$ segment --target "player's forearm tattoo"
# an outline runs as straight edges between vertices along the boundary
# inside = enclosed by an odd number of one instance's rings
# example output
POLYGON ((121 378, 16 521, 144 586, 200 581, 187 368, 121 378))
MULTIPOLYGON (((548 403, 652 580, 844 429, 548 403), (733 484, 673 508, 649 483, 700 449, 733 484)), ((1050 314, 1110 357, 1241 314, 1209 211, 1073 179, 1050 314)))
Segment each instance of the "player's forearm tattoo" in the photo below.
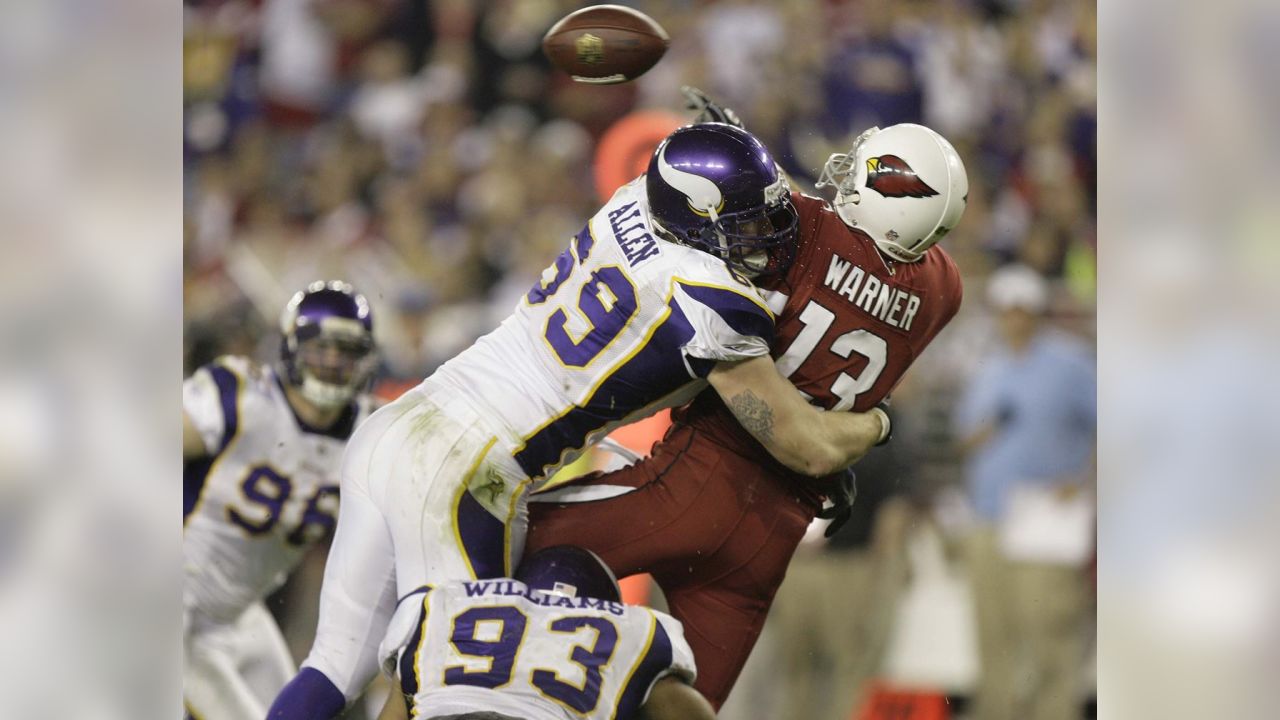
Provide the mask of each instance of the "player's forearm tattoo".
POLYGON ((749 389, 736 395, 730 399, 728 404, 730 409, 744 428, 763 443, 772 440, 774 422, 772 408, 763 400, 757 396, 749 389))

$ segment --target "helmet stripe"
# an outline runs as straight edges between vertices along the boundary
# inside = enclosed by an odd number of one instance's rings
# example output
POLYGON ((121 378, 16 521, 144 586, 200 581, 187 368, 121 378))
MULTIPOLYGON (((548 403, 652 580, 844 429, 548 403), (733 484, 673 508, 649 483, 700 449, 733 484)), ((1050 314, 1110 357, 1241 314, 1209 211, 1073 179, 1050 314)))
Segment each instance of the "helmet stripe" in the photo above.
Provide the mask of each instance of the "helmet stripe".
POLYGON ((721 208, 724 202, 723 195, 714 182, 707 178, 675 168, 665 160, 667 145, 664 144, 658 156, 658 167, 660 176, 666 183, 686 196, 695 212, 706 215, 721 208))

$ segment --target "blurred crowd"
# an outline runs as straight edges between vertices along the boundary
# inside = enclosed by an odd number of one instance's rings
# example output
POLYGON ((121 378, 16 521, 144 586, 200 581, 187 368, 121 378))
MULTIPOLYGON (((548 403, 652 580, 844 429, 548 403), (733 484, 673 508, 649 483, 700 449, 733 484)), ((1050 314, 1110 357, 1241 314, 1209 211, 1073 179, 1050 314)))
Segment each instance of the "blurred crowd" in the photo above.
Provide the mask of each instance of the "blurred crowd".
MULTIPOLYGON (((895 394, 895 441, 865 465, 858 517, 830 543, 805 546, 779 599, 774 616, 827 616, 799 611, 806 565, 860 579, 866 620, 849 630, 839 671, 871 677, 889 665, 898 606, 932 566, 967 568, 968 578, 1003 571, 983 562, 972 528, 999 524, 1008 506, 990 499, 1026 479, 1089 493, 1090 445, 1036 478, 993 470, 980 458, 985 442, 1025 421, 1035 426, 1012 440, 1026 456, 1053 454, 1064 432, 1093 436, 1092 406, 1058 385, 1093 359, 1096 234, 1096 12, 1089 0, 652 1, 628 3, 657 19, 672 36, 667 56, 637 82, 587 87, 552 69, 539 52, 541 35, 561 16, 585 3, 544 0, 187 0, 184 9, 184 364, 187 372, 223 352, 271 359, 277 351, 276 320, 289 295, 317 277, 348 279, 369 298, 374 310, 386 393, 415 382, 495 325, 599 204, 594 176, 596 143, 615 122, 641 109, 683 113, 680 85, 695 85, 736 112, 807 191, 829 153, 847 150, 855 134, 870 126, 919 121, 948 137, 966 163, 971 187, 965 219, 942 243, 962 270, 967 292, 962 311, 915 365, 895 394), (1028 406, 1065 409, 1039 418, 1012 408, 1020 402, 979 381, 985 367, 1019 362, 1008 315, 1027 313, 1052 348, 1030 376, 1058 389, 1028 406), (990 278, 1010 266, 1023 280, 1002 292, 990 278)), ((1069 654, 1032 649, 1046 663, 1075 663, 1066 691, 1077 706, 1090 692, 1082 670, 1091 638, 1089 551, 1065 564, 1073 573, 1064 581, 1080 598, 1051 621, 1068 627, 1047 640, 1069 654)), ((284 619, 285 631, 310 632, 303 593, 285 593, 300 609, 284 619)), ((974 694, 982 683, 961 673, 933 683, 951 694, 974 694)), ((973 640, 992 671, 990 638, 978 627, 973 640)), ((848 696, 839 678, 806 693, 848 696)), ((763 649, 781 666, 787 649, 765 637, 763 649)), ((759 717, 732 699, 723 717, 759 717)), ((846 708, 833 706, 805 716, 849 718, 846 708)), ((1095 392, 1085 379, 1071 386, 1079 396, 1095 392)), ((1035 685, 1021 676, 1000 683, 1035 685)))

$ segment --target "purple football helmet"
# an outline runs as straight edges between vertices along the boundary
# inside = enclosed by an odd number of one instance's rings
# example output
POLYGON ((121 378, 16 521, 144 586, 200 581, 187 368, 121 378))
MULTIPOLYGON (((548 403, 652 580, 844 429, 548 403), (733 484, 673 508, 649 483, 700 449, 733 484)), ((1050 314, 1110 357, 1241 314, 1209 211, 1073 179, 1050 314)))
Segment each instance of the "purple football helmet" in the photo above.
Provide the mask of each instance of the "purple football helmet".
POLYGON ((789 184, 762 143, 746 130, 723 123, 704 123, 682 127, 664 139, 651 158, 645 180, 651 215, 659 229, 677 241, 720 257, 735 270, 751 278, 785 271, 794 257, 798 216, 791 201, 789 184))
POLYGON ((320 407, 337 407, 349 402, 357 392, 367 389, 376 368, 377 359, 372 332, 372 315, 366 299, 348 284, 340 281, 317 281, 295 294, 286 306, 281 319, 282 342, 281 359, 285 377, 289 383, 299 388, 304 398, 320 407))
POLYGON ((570 545, 560 545, 545 548, 524 558, 517 569, 514 577, 528 586, 545 592, 573 597, 586 597, 617 602, 621 601, 621 593, 616 578, 610 568, 595 554, 581 547, 570 545))

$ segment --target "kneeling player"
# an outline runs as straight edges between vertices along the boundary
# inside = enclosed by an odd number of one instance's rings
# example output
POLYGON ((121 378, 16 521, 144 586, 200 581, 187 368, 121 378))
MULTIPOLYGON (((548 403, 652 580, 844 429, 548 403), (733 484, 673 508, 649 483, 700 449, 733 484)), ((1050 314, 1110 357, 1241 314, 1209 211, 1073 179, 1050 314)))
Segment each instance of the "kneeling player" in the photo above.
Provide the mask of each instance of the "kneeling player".
MULTIPOLYGON (((526 557, 512 578, 460 581, 424 587, 401 600, 380 652, 386 672, 399 674, 403 697, 414 707, 414 718, 461 720, 543 720, 585 719, 710 720, 715 716, 706 700, 689 686, 695 675, 693 657, 678 620, 650 608, 622 605, 616 580, 599 558, 579 547, 550 547, 526 557)), ((388 709, 381 717, 397 717, 388 709)))

